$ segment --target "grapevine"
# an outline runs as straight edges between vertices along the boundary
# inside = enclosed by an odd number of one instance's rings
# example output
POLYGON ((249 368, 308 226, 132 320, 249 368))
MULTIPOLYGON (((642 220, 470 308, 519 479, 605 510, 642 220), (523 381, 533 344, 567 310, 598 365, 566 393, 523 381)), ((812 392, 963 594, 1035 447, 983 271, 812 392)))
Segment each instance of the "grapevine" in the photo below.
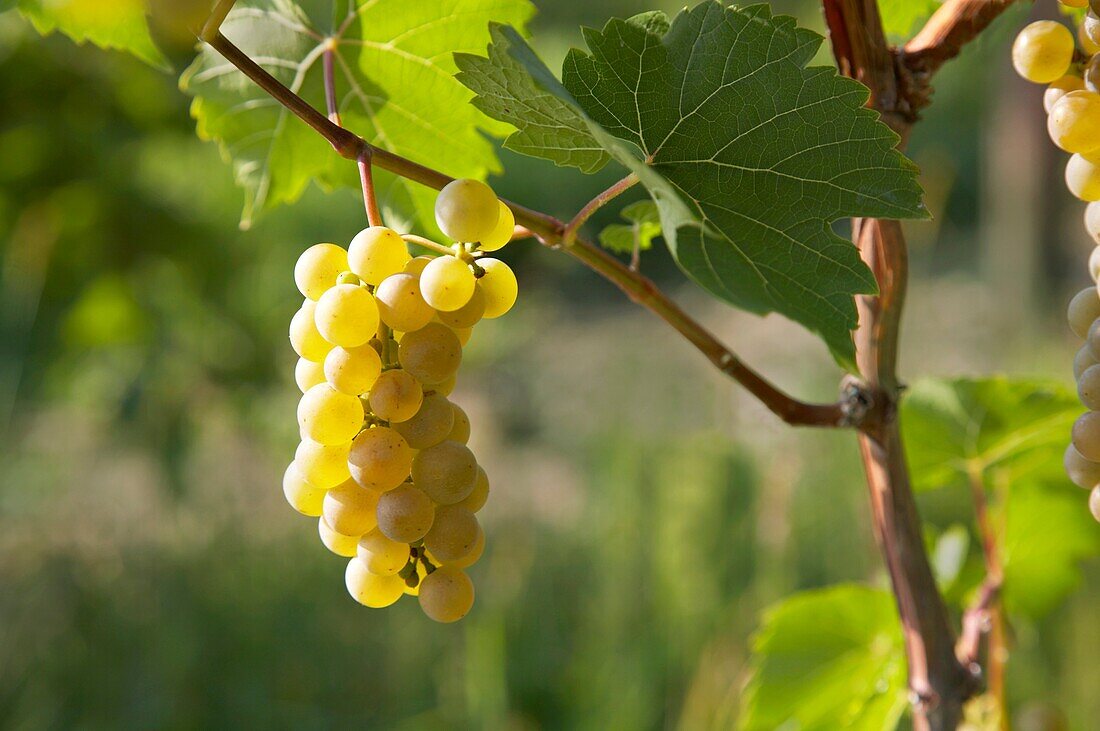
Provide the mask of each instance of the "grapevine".
POLYGON ((417 596, 425 614, 438 622, 454 622, 466 615, 474 601, 474 586, 464 571, 480 559, 487 540, 475 514, 487 503, 490 480, 467 445, 471 429, 465 411, 450 401, 465 344, 478 322, 507 314, 516 301, 517 281, 507 263, 482 255, 502 248, 513 238, 515 217, 486 184, 462 178, 442 188, 435 202, 438 227, 456 240, 452 248, 376 224, 357 233, 346 249, 331 243, 315 244, 300 254, 293 278, 305 301, 290 323, 290 343, 299 357, 294 377, 303 394, 297 410, 302 441, 285 473, 283 488, 288 503, 301 514, 317 519, 321 541, 332 553, 349 559, 345 573, 346 589, 358 603, 374 608, 389 606, 405 595, 417 596), (438 255, 411 257, 407 240, 419 243, 438 255))
POLYGON ((1018 34, 1012 48, 1012 61, 1017 73, 1030 82, 1048 84, 1043 96, 1049 135, 1055 146, 1071 154, 1065 166, 1065 183, 1070 192, 1085 203, 1084 227, 1096 246, 1087 260, 1087 270, 1095 285, 1080 290, 1069 302, 1066 318, 1073 333, 1084 341, 1072 363, 1081 403, 1088 409, 1073 425, 1070 443, 1064 452, 1064 469, 1073 483, 1089 491, 1088 506, 1096 520, 1100 522, 1100 0, 1064 2, 1074 8, 1088 8, 1077 27, 1076 37, 1061 23, 1051 20, 1033 21, 1018 34))

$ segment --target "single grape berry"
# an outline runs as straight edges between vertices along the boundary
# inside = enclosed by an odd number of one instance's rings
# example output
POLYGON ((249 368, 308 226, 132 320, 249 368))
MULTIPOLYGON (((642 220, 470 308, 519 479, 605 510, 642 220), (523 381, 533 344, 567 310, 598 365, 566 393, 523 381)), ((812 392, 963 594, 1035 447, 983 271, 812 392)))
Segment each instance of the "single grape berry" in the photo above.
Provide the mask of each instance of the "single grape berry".
POLYGON ((471 511, 456 505, 443 505, 436 508, 434 520, 431 528, 424 538, 425 548, 442 563, 456 561, 466 556, 475 548, 479 527, 477 519, 471 511))
POLYGON ((1085 459, 1071 443, 1064 452, 1064 468, 1067 475, 1074 484, 1084 489, 1090 489, 1100 483, 1100 463, 1090 461, 1085 459))
POLYGON ((459 258, 452 256, 440 256, 427 264, 420 276, 420 287, 425 301, 433 308, 442 312, 458 310, 468 303, 476 287, 476 279, 469 266, 459 258))
POLYGON ((400 434, 388 427, 376 426, 364 430, 352 441, 347 459, 347 464, 352 478, 363 487, 379 491, 390 490, 402 484, 411 471, 413 452, 400 434))
POLYGON ((472 607, 474 600, 474 587, 467 575, 459 568, 452 566, 441 566, 425 577, 421 584, 418 598, 421 608, 428 617, 435 621, 443 623, 455 622, 465 616, 472 607))
POLYGON ((372 412, 377 416, 392 423, 405 421, 413 417, 420 409, 423 399, 423 390, 419 381, 403 369, 392 369, 385 372, 378 378, 370 392, 369 401, 372 412))
POLYGON ((397 573, 406 566, 410 558, 410 548, 407 544, 394 541, 387 537, 376 527, 362 536, 358 544, 357 555, 371 573, 378 575, 391 575, 397 573))
POLYGON ((297 414, 302 436, 322 444, 331 445, 343 444, 351 441, 362 427, 365 415, 362 403, 358 398, 335 390, 327 382, 313 387, 303 395, 299 403, 297 414))
POLYGON ((436 312, 424 299, 417 276, 409 273, 399 273, 387 277, 378 287, 375 293, 381 320, 393 330, 407 332, 419 329, 431 321, 436 312))
POLYGON ((1089 509, 1095 520, 1100 521, 1100 485, 1092 488, 1089 499, 1089 509))
POLYGON ((413 482, 435 502, 441 505, 450 505, 460 502, 470 495, 476 485, 478 465, 472 452, 463 444, 448 440, 419 451, 414 458, 411 469, 413 482))
POLYGON ((1048 131, 1053 142, 1062 149, 1071 153, 1088 153, 1100 149, 1100 94, 1088 90, 1068 92, 1052 106, 1048 119, 1048 131))
POLYGON ((399 344, 398 359, 403 369, 425 385, 440 383, 456 373, 461 363, 462 353, 461 344, 456 334, 449 328, 441 323, 430 323, 419 330, 404 334, 399 344))
POLYGON ((1078 337, 1085 338, 1091 325, 1100 315, 1100 295, 1096 287, 1088 287, 1077 293, 1070 301, 1067 311, 1067 320, 1071 329, 1078 337))
POLYGON ((1012 47, 1012 62, 1017 73, 1027 80, 1038 83, 1049 83, 1065 74, 1072 61, 1075 44, 1072 34, 1065 26, 1057 22, 1048 20, 1034 22, 1025 27, 1018 35, 1012 47))
POLYGON ((318 301, 314 315, 317 328, 324 339, 335 345, 347 348, 353 348, 367 343, 377 333, 379 321, 379 310, 373 295, 364 287, 351 284, 339 284, 325 292, 318 301))
POLYGON ((451 561, 443 561, 442 564, 464 569, 472 566, 479 561, 484 551, 486 544, 486 539, 484 531, 479 524, 476 541, 473 547, 466 555, 451 561))
POLYGON ((1089 202, 1100 201, 1100 166, 1097 162, 1100 158, 1095 154, 1087 155, 1075 154, 1070 157, 1065 169, 1065 180, 1067 187, 1072 194, 1083 201, 1089 202))
POLYGON ((385 536, 394 541, 402 543, 410 543, 422 539, 431 528, 435 513, 434 507, 431 500, 427 495, 412 484, 405 484, 383 494, 380 498, 377 509, 378 528, 385 536))
POLYGON ((461 242, 479 242, 492 236, 499 219, 500 211, 498 199, 490 187, 479 181, 471 179, 460 179, 451 182, 439 191, 435 204, 435 215, 438 226, 451 239, 461 242))
POLYGON ((1100 462, 1100 412, 1090 411, 1080 416, 1075 422, 1072 429, 1072 444, 1080 455, 1089 461, 1100 462))
POLYGON ((1086 208, 1084 216, 1085 227, 1090 236, 1100 245, 1100 203, 1093 202, 1089 204, 1086 208))
POLYGON ((312 246, 302 253, 296 263, 294 270, 294 278, 299 291, 308 299, 316 301, 329 289, 335 285, 338 276, 348 268, 348 254, 342 247, 329 243, 322 243, 312 246))
POLYGON ((411 448, 421 450, 433 446, 447 438, 454 424, 454 412, 451 404, 443 394, 433 393, 425 395, 419 409, 412 418, 392 425, 395 430, 403 436, 411 448))
POLYGON ((351 443, 324 445, 304 438, 296 449, 294 460, 303 478, 319 489, 327 490, 345 481, 350 475, 348 460, 351 443))
POLYGON ((1069 92, 1083 90, 1085 87, 1084 81, 1080 76, 1074 75, 1065 75, 1051 83, 1044 93, 1043 100, 1044 110, 1049 114, 1054 104, 1069 92))
POLYGON ((305 359, 306 358, 299 358, 295 366, 295 382, 302 393, 306 392, 313 386, 323 382, 326 380, 323 364, 305 359))
POLYGON ((378 226, 365 229, 357 234, 350 243, 348 250, 348 263, 350 270, 368 284, 377 286, 388 276, 402 271, 410 258, 407 246, 401 236, 391 229, 378 226))
POLYGON ((326 357, 323 369, 323 375, 328 384, 342 393, 357 396, 370 390, 381 374, 382 364, 378 353, 369 343, 353 348, 347 349, 339 347, 333 348, 326 357))
POLYGON ((512 270, 501 260, 490 258, 480 258, 477 264, 486 272, 478 281, 478 285, 485 297, 485 311, 483 315, 485 319, 493 319, 501 316, 509 311, 516 301, 518 293, 518 283, 512 270))
POLYGON ((502 248, 511 241, 515 227, 515 220, 514 215, 510 208, 502 202, 499 202, 499 215, 497 223, 490 235, 480 240, 478 250, 488 252, 496 251, 502 248))
POLYGON ((1086 369, 1100 362, 1093 355, 1087 343, 1081 347, 1076 353, 1073 366, 1075 379, 1079 379, 1086 369))
POLYGON ((468 496, 456 504, 466 509, 475 514, 483 508, 487 501, 490 489, 490 484, 484 469, 479 466, 474 488, 468 496))
POLYGON ((357 547, 359 536, 348 536, 338 533, 328 526, 323 517, 318 519, 318 531, 322 542, 332 553, 344 557, 352 557, 356 555, 357 547))
POLYGON ((296 463, 292 461, 284 473, 283 480, 283 491, 287 501, 297 512, 309 517, 320 517, 322 510, 322 503, 327 490, 318 488, 309 483, 301 473, 296 463))
POLYGON ((328 352, 332 349, 333 345, 322 337, 315 323, 315 315, 317 304, 313 301, 307 299, 292 318, 289 329, 289 339, 294 350, 301 358, 318 363, 323 362, 328 352))
POLYGON ((438 318, 441 322, 456 331, 467 331, 481 320, 485 311, 485 297, 481 288, 475 286, 467 303, 458 309, 451 311, 439 311, 438 318))
POLYGON ((453 426, 451 431, 448 435, 446 439, 463 444, 467 443, 471 434, 471 425, 468 416, 464 410, 456 404, 452 403, 451 405, 453 412, 453 426))
POLYGON ((350 536, 360 536, 371 530, 377 525, 376 510, 380 493, 360 486, 350 479, 328 491, 323 498, 322 514, 327 525, 340 534, 350 536))
POLYGON ((404 595, 404 580, 398 575, 379 575, 370 572, 364 562, 356 557, 350 560, 345 572, 345 581, 348 592, 358 603, 371 608, 382 608, 393 604, 404 595))
POLYGON ((1093 250, 1090 255, 1088 262, 1088 266, 1090 277, 1095 281, 1100 282, 1100 246, 1096 246, 1093 250))

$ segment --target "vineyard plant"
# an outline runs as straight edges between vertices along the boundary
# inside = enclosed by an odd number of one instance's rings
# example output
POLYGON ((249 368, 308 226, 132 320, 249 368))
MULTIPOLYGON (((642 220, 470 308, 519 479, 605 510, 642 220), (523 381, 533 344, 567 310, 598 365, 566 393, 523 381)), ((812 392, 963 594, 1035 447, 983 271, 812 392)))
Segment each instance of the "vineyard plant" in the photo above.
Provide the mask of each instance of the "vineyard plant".
MULTIPOLYGON (((517 265, 522 251, 597 274, 584 282, 646 309, 654 349, 687 351, 722 374, 721 391, 743 390, 762 406, 761 417, 790 425, 792 451, 809 430, 837 430, 859 449, 866 520, 878 551, 844 583, 773 597, 757 623, 744 673, 711 669, 710 683, 736 689, 736 710, 704 726, 750 731, 1100 729, 1097 715, 1020 712, 1052 701, 1013 682, 1017 646, 1080 587, 1082 566, 1100 554, 1100 71, 1100 1, 824 0, 799 20, 768 5, 695 0, 681 10, 633 12, 584 29, 557 65, 542 59, 536 1, 511 0, 6 0, 0 9, 45 36, 64 35, 93 54, 128 54, 158 73, 176 73, 199 139, 219 152, 243 195, 240 230, 255 228, 313 195, 362 194, 353 229, 316 216, 278 283, 290 345, 281 342, 284 392, 298 385, 298 409, 277 414, 299 438, 284 451, 282 494, 316 548, 344 577, 307 599, 314 608, 349 603, 364 628, 410 605, 390 634, 446 632, 457 639, 488 600, 480 578, 488 562, 523 562, 521 547, 497 541, 488 515, 524 475, 495 479, 495 451, 475 454, 480 429, 502 430, 464 400, 463 380, 471 346, 517 317, 542 265, 517 265), (935 225, 928 199, 940 172, 905 156, 922 119, 939 110, 936 90, 974 46, 1004 61, 1040 92, 1048 131, 1033 143, 1057 151, 1075 207, 1073 227, 1098 248, 1082 251, 1066 281, 1066 311, 1063 379, 982 374, 901 379, 907 353, 899 345, 910 274, 907 235, 935 225), (739 338, 738 353, 691 309, 698 304, 757 316, 760 333, 792 324, 813 335, 829 357, 807 366, 835 377, 835 399, 807 399, 753 363, 753 341, 739 338), (587 175, 611 181, 595 198, 566 214, 541 210, 545 186, 586 185, 587 175), (670 259, 676 276, 651 273, 670 259), (527 191, 506 200, 495 191, 527 191)), ((687 467, 668 474, 658 489, 674 497, 698 475, 687 467)), ((622 720, 621 728, 678 727, 668 717, 622 720)), ((625 604, 670 590, 641 582, 628 589, 625 604)), ((600 577, 622 571, 611 551, 592 560, 600 577)), ((528 608, 545 626, 571 622, 548 607, 528 608)), ((698 587, 721 577, 704 571, 690 579, 698 587)), ((667 551, 657 530, 644 550, 667 551)), ((1096 612, 1085 645, 1096 649, 1096 612)), ((829 525, 830 535, 850 533, 850 525, 829 525)), ((741 515, 717 517, 731 531, 741 515)), ((1015 176, 1038 175, 1021 160, 1015 176)))

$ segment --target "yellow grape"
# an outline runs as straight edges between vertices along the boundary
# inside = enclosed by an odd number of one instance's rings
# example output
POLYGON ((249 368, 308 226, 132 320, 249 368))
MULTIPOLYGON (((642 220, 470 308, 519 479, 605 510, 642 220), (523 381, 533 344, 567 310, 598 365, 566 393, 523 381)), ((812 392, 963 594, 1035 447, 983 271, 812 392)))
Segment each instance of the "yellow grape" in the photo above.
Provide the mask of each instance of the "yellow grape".
POLYGON ((453 562, 466 556, 475 548, 479 529, 479 524, 474 514, 467 509, 454 505, 444 505, 436 508, 434 520, 430 529, 424 538, 424 547, 443 563, 453 562))
POLYGON ((327 490, 345 481, 350 475, 348 464, 348 458, 351 442, 333 445, 324 445, 305 438, 297 447, 294 460, 303 478, 318 489, 327 490))
POLYGON ((316 307, 315 320, 317 328, 324 339, 338 346, 351 348, 366 344, 377 333, 379 322, 379 313, 377 304, 372 294, 364 287, 352 284, 339 284, 323 294, 316 307))
POLYGON ((413 417, 421 407, 423 396, 423 388, 418 380, 402 369, 391 369, 381 374, 370 391, 369 401, 372 412, 377 416, 392 423, 405 421, 413 417))
POLYGON ((1074 423, 1072 429, 1072 444, 1080 455, 1089 461, 1100 462, 1100 412, 1090 411, 1081 415, 1074 423))
POLYGON ((433 393, 424 397, 419 409, 412 418, 392 425, 395 430, 403 436, 410 447, 418 450, 433 446, 446 439, 452 429, 454 421, 454 411, 446 397, 438 393, 433 393))
POLYGON ((497 223, 492 232, 488 237, 480 240, 479 250, 486 252, 497 251, 510 242, 514 233, 515 222, 514 215, 510 208, 502 202, 499 202, 499 215, 497 223))
POLYGON ((1100 245, 1100 203, 1093 202, 1089 204, 1086 208, 1084 216, 1085 226, 1086 230, 1098 245, 1100 245))
POLYGON ((465 616, 471 610, 474 600, 474 587, 467 575, 459 568, 451 566, 442 566, 426 576, 420 585, 419 600, 420 605, 425 614, 434 621, 445 623, 455 622, 465 616))
POLYGON ((486 541, 485 532, 479 524, 476 539, 473 548, 465 555, 453 561, 443 561, 444 564, 464 569, 470 567, 479 561, 484 552, 486 541))
POLYGON ((468 327, 466 328, 456 329, 452 328, 459 341, 460 345, 464 348, 469 341, 473 332, 473 327, 468 327))
POLYGON ((1082 46, 1088 55, 1094 55, 1100 48, 1100 20, 1094 12, 1090 11, 1082 21, 1079 30, 1079 38, 1082 42, 1082 46))
POLYGON ((479 242, 492 236, 498 221, 500 213, 499 201, 490 187, 479 181, 471 179, 460 179, 453 181, 440 190, 435 202, 435 215, 438 226, 451 239, 461 242, 479 242))
POLYGON ((370 227, 358 233, 353 239, 348 250, 349 269, 367 283, 373 285, 378 285, 388 276, 402 271, 409 259, 408 249, 402 237, 391 229, 384 227, 370 227))
POLYGON ((457 310, 468 303, 476 287, 476 280, 473 272, 465 261, 454 256, 443 255, 436 258, 427 264, 420 276, 420 288, 425 301, 434 309, 442 312, 457 310))
POLYGON ((480 287, 475 286, 470 298, 466 304, 456 310, 450 311, 439 311, 438 318, 441 322, 456 331, 471 328, 481 320, 485 311, 485 297, 480 287))
POLYGON ((315 324, 316 303, 307 299, 292 318, 289 329, 289 336, 293 349, 301 358, 318 363, 323 362, 328 352, 334 346, 324 339, 315 324))
POLYGON ((363 487, 380 491, 390 490, 399 486, 409 475, 414 454, 402 436, 391 428, 376 426, 361 432, 352 442, 348 459, 348 465, 352 478, 363 487))
POLYGON ((1100 246, 1095 247, 1090 255, 1088 262, 1088 267, 1091 278, 1095 281, 1100 282, 1100 246))
POLYGON ((1082 200, 1090 202, 1100 201, 1100 166, 1093 160, 1100 159, 1095 156, 1086 156, 1079 154, 1074 154, 1068 161, 1065 171, 1065 179, 1067 187, 1073 195, 1082 200))
POLYGON ((453 417, 453 427, 446 439, 463 444, 467 443, 471 434, 471 426, 468 416, 464 410, 456 404, 452 403, 453 417))
POLYGON ((452 374, 450 377, 438 384, 432 384, 429 389, 444 396, 449 396, 453 391, 457 381, 457 374, 452 374))
POLYGON ((398 357, 401 367, 423 384, 430 385, 442 382, 457 372, 461 362, 462 354, 461 344, 456 334, 448 327, 440 323, 430 323, 419 330, 404 334, 399 344, 398 357))
POLYGON ((419 595, 419 588, 420 584, 427 575, 427 569, 422 561, 417 561, 416 566, 417 582, 415 586, 409 586, 407 581, 404 591, 406 594, 414 597, 419 595))
POLYGON ((323 374, 329 385, 341 393, 358 396, 370 390, 382 373, 382 363, 378 353, 370 343, 353 348, 347 349, 340 347, 333 348, 326 357, 323 369, 323 374))
POLYGON ((460 502, 471 494, 476 484, 478 466, 474 454, 463 444, 448 440, 419 451, 413 459, 411 471, 414 484, 439 505, 448 505, 460 502))
POLYGON ((347 536, 336 532, 331 527, 327 525, 323 517, 318 519, 318 530, 322 543, 332 552, 337 555, 344 557, 352 557, 356 555, 357 547, 359 536, 347 536))
POLYGON ((387 538, 400 543, 411 543, 423 538, 431 528, 435 512, 431 499, 422 491, 412 484, 404 484, 381 495, 377 509, 378 528, 387 538))
POLYGON ((298 512, 309 517, 320 517, 322 510, 322 504, 326 491, 311 484, 303 477, 295 462, 291 462, 284 473, 282 485, 283 491, 288 503, 298 512))
POLYGON ((376 526, 364 535, 359 541, 357 555, 371 573, 378 575, 391 575, 397 573, 406 566, 410 558, 410 548, 408 544, 393 541, 385 536, 376 526))
POLYGON ((398 575, 379 575, 371 573, 363 562, 356 557, 349 562, 345 572, 345 581, 348 592, 358 603, 371 608, 380 608, 392 605, 403 596, 405 587, 404 580, 398 575))
POLYGON ((342 247, 329 243, 323 243, 312 246, 302 253, 296 263, 294 270, 294 278, 299 291, 308 299, 316 301, 330 288, 335 286, 338 275, 348 269, 348 260, 347 253, 342 247))
POLYGON ((359 398, 336 391, 327 382, 313 387, 303 395, 298 407, 297 416, 302 436, 325 445, 333 445, 346 443, 352 440, 362 427, 365 415, 363 405, 359 398))
POLYGON ((1080 291, 1071 299, 1067 311, 1067 320, 1071 329, 1078 337, 1085 338, 1091 325, 1100 315, 1100 296, 1096 287, 1089 287, 1080 291))
POLYGON ((485 306, 484 319, 493 319, 501 316, 510 310, 516 301, 518 294, 518 283, 512 270, 502 261, 491 258, 480 258, 477 263, 486 272, 478 281, 478 286, 482 291, 485 298, 485 306))
POLYGON ((1012 47, 1012 62, 1017 73, 1027 80, 1038 83, 1049 83, 1064 75, 1071 64, 1075 47, 1073 36, 1065 26, 1057 22, 1047 20, 1032 22, 1019 33, 1012 47))
POLYGON ((324 496, 322 507, 322 514, 327 525, 339 534, 351 536, 361 536, 374 528, 377 524, 375 513, 380 493, 360 486, 356 482, 350 479, 328 491, 324 496))
POLYGON ((490 489, 490 485, 487 475, 479 465, 474 488, 468 496, 455 505, 463 507, 473 513, 479 512, 487 501, 490 489))
POLYGON ((1089 0, 1060 0, 1062 4, 1068 7, 1073 8, 1087 8, 1089 5, 1089 0))
POLYGON ((1100 51, 1100 44, 1098 44, 1090 37, 1084 24, 1078 26, 1077 37, 1079 42, 1086 56, 1091 56, 1100 51))
POLYGON ((1069 92, 1082 90, 1085 88, 1084 81, 1080 76, 1074 75, 1066 75, 1054 81, 1050 84, 1044 93, 1043 100, 1044 110, 1049 114, 1054 104, 1069 92))
POLYGON ((418 330, 432 320, 436 312, 424 299, 417 276, 409 273, 399 273, 387 277, 378 287, 375 293, 381 320, 393 330, 404 332, 418 330))
POLYGON ((1054 104, 1048 117, 1048 131, 1053 142, 1062 149, 1072 153, 1088 153, 1100 148, 1100 94, 1086 90, 1069 92, 1054 104))
POLYGON ((314 386, 325 381, 325 377, 324 366, 320 363, 308 360, 300 357, 295 366, 295 382, 303 394, 314 386))
POLYGON ((428 264, 435 258, 431 256, 422 255, 411 259, 404 267, 403 272, 417 277, 418 278, 428 264))

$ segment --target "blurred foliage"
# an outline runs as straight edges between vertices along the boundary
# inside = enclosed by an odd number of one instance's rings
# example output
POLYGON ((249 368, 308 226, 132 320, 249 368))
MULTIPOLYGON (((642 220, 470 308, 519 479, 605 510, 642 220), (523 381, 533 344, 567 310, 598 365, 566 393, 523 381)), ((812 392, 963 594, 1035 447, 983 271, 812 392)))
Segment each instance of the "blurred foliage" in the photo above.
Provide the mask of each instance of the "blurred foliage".
MULTIPOLYGON (((421 729, 730 729, 737 721, 759 612, 794 591, 854 580, 886 587, 872 539, 856 450, 847 434, 788 433, 652 320, 567 258, 526 245, 506 250, 524 285, 520 306, 473 341, 456 398, 470 413, 494 490, 485 514, 490 548, 478 570, 478 604, 461 626, 431 626, 408 601, 384 612, 365 612, 344 595, 341 560, 323 553, 311 522, 291 514, 280 495, 279 476, 294 444, 292 362, 284 327, 298 303, 290 275, 297 252, 322 238, 345 243, 362 225, 362 206, 353 193, 307 190, 301 202, 245 232, 236 229, 241 195, 214 147, 198 142, 174 79, 125 56, 40 38, 9 12, 0 21, 0 429, 0 727, 17 729, 251 727, 421 729)), ((990 157, 980 135, 1004 116, 1005 41, 1019 14, 1006 19, 938 79, 936 101, 912 140, 938 222, 913 229, 914 282, 906 357, 961 371, 997 367, 1068 373, 1071 349, 1052 334, 1060 297, 986 291, 988 271, 981 246, 990 157), (1026 321, 991 317, 1008 299, 1034 303, 1026 321)), ((1037 593, 1016 596, 1007 679, 1014 730, 1093 729, 1100 710, 1095 688, 1100 570, 1088 562, 1079 592, 1065 596, 1078 571, 1070 557, 1096 550, 1079 490, 1037 477, 1004 497, 996 469, 987 475, 996 520, 1006 525, 1006 555, 1037 593)), ((828 397, 837 379, 823 350, 781 324, 708 308, 684 289, 689 306, 794 391, 828 397)), ((920 495, 940 580, 958 607, 981 577, 968 493, 959 486, 920 495)), ((505 152, 502 194, 567 217, 612 180, 573 174, 505 152)), ((576 26, 675 2, 544 3, 534 27, 540 54, 557 59, 580 38, 576 26)), ((1066 290, 1064 239, 1053 225, 1040 242, 1039 292, 1066 290)), ((682 279, 658 246, 643 258, 644 269, 667 285, 682 279)), ((1044 195, 1051 222, 1076 217, 1050 185, 1044 195)), ((815 3, 775 2, 775 7, 821 26, 815 3)), ((615 206, 593 218, 592 231, 620 220, 615 206)), ((191 58, 174 48, 177 71, 191 58)))

